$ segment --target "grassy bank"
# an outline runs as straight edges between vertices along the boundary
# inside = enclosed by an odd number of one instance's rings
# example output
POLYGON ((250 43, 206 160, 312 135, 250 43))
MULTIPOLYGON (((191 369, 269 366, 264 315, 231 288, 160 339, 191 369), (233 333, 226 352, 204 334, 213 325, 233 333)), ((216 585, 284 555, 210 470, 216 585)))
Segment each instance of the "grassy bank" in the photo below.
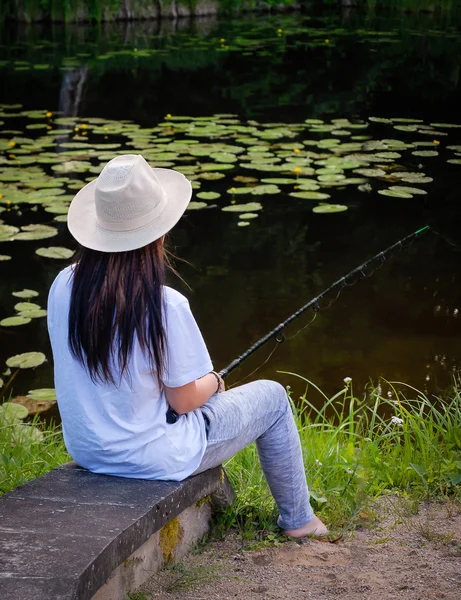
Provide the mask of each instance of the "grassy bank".
POLYGON ((31 423, 24 423, 23 420, 28 411, 21 406, 5 403, 0 408, 0 495, 32 479, 39 477, 57 466, 71 460, 64 447, 61 430, 53 426, 41 426, 36 419, 31 423))
MULTIPOLYGON (((386 494, 404 495, 412 499, 442 499, 461 495, 461 382, 456 380, 453 390, 444 398, 432 400, 410 386, 382 384, 389 392, 384 395, 380 386, 367 392, 363 399, 355 398, 351 381, 346 381, 344 388, 330 399, 305 379, 306 391, 294 409, 301 439, 307 476, 314 509, 332 529, 345 530, 354 528, 360 520, 372 518, 368 510, 373 499, 386 494), (309 399, 318 394, 323 395, 324 405, 316 409, 309 399)), ((237 492, 238 499, 233 507, 217 518, 217 533, 236 526, 253 537, 258 531, 264 536, 264 531, 275 531, 276 510, 259 466, 256 450, 253 444, 227 463, 226 470, 237 492)))
MULTIPOLYGON (((361 520, 370 518, 369 507, 374 499, 385 494, 398 494, 414 500, 431 499, 461 498, 461 382, 457 379, 451 392, 443 398, 431 399, 409 386, 381 383, 388 390, 384 394, 380 386, 370 390, 360 400, 354 395, 352 382, 347 381, 344 388, 330 399, 305 379, 301 378, 306 384, 306 391, 296 403, 295 416, 299 428, 305 463, 314 509, 335 530, 353 529, 361 520), (323 401, 322 408, 315 408, 311 402, 313 396, 321 394, 323 401)), ((0 410, 0 493, 4 493, 28 480, 39 476, 68 460, 60 430, 52 427, 44 428, 37 423, 23 424, 24 414, 0 410)), ((225 533, 230 527, 236 527, 249 536, 265 538, 268 532, 276 532, 276 509, 260 468, 254 443, 224 465, 237 493, 237 501, 234 506, 217 516, 215 534, 225 533)))

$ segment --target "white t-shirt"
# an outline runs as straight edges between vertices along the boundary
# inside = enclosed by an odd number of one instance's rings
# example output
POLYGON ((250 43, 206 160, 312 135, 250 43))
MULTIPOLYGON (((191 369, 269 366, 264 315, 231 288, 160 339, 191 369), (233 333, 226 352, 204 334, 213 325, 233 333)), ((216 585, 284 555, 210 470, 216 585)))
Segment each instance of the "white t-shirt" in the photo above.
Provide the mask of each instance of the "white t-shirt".
MULTIPOLYGON (((155 375, 151 371, 135 337, 129 364, 131 383, 124 377, 119 385, 93 383, 86 369, 71 355, 68 344, 68 320, 72 282, 72 267, 68 267, 59 273, 50 290, 48 301, 48 327, 53 353, 56 394, 62 421, 64 440, 68 451, 77 464, 96 473, 133 478, 180 481, 191 474, 198 468, 206 448, 205 422, 199 409, 181 416, 175 424, 167 424, 166 417, 168 406, 164 392, 158 386, 155 375)), ((177 387, 189 383, 211 371, 213 367, 203 338, 191 312, 187 299, 178 292, 164 286, 164 320, 166 324, 167 366, 164 382, 168 387, 177 387)))

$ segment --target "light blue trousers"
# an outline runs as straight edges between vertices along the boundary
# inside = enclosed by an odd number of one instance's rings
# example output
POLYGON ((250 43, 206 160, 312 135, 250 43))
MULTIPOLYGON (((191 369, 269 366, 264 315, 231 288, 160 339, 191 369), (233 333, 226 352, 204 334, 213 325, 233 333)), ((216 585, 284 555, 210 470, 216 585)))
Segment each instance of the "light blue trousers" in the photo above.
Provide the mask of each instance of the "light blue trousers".
POLYGON ((298 528, 308 523, 313 518, 313 511, 310 505, 307 485, 299 436, 285 389, 276 381, 259 380, 212 396, 200 409, 209 423, 207 448, 197 473, 219 465, 230 458, 243 448, 255 440, 261 466, 279 511, 278 525, 285 530, 298 528))

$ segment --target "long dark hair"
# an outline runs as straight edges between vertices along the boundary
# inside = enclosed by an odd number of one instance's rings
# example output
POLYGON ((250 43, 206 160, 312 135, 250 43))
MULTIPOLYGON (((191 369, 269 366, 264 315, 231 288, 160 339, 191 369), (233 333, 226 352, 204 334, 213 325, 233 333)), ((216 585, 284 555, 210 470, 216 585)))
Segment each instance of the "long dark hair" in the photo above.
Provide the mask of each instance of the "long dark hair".
POLYGON ((163 320, 163 286, 167 267, 171 268, 162 238, 146 246, 132 251, 108 253, 80 247, 73 268, 72 290, 68 322, 69 326, 68 342, 72 354, 88 371, 92 381, 119 384, 123 376, 130 378, 129 361, 133 347, 135 336, 160 386, 165 369, 166 351, 166 339, 163 320))

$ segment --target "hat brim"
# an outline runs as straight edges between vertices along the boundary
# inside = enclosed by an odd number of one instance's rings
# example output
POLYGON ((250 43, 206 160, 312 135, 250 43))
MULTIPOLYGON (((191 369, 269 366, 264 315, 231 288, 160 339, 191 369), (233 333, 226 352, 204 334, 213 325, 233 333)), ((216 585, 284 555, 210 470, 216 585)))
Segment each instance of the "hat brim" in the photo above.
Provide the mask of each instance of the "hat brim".
POLYGON ((166 193, 167 201, 165 208, 162 213, 149 223, 133 230, 125 231, 116 231, 105 229, 98 224, 96 212, 95 197, 96 179, 84 186, 76 195, 72 201, 68 211, 67 222, 70 233, 84 247, 105 252, 120 252, 138 249, 160 238, 173 228, 186 210, 192 195, 192 187, 190 182, 180 173, 171 169, 153 168, 154 172, 166 193))

